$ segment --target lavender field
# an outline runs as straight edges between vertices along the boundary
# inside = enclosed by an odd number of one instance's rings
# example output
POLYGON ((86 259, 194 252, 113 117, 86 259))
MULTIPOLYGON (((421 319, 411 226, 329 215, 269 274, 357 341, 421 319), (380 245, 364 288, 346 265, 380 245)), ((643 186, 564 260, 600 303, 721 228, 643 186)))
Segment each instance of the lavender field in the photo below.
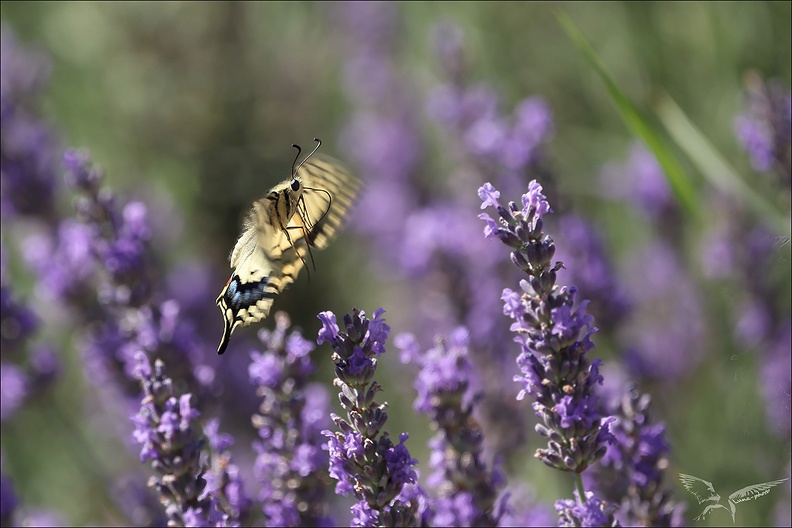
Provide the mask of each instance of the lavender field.
POLYGON ((792 453, 792 107, 792 3, 269 3, 3 3, 0 96, 0 310, 0 525, 5 526, 790 526, 792 453), (304 159, 315 145, 354 174, 312 192, 354 203, 328 248, 298 207, 252 250, 271 271, 259 284, 236 282, 228 261, 252 204, 291 176, 297 143, 304 159), (223 355, 216 353, 225 326, 217 295, 235 307, 256 307, 268 280, 275 297, 266 319, 235 330, 223 355), (305 268, 288 288, 273 287, 273 276, 293 265, 305 268), (291 232, 280 259, 263 246, 291 232), (285 229, 294 213, 305 231, 285 229))

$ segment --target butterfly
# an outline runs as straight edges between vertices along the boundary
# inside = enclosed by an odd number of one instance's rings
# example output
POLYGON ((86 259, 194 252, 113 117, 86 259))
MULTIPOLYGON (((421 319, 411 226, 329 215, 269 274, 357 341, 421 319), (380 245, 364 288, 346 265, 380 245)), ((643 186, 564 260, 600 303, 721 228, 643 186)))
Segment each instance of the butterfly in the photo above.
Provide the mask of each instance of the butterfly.
POLYGON ((232 333, 240 325, 245 326, 258 322, 267 317, 276 296, 294 281, 302 268, 307 267, 306 258, 315 266, 311 249, 323 249, 329 244, 341 227, 360 189, 360 182, 337 161, 327 156, 315 154, 322 142, 314 137, 317 144, 313 151, 295 168, 301 152, 300 146, 292 145, 298 152, 292 165, 291 178, 276 185, 262 198, 254 202, 245 222, 242 232, 230 256, 230 264, 233 269, 231 276, 216 301, 224 317, 224 331, 217 353, 224 354, 232 333))

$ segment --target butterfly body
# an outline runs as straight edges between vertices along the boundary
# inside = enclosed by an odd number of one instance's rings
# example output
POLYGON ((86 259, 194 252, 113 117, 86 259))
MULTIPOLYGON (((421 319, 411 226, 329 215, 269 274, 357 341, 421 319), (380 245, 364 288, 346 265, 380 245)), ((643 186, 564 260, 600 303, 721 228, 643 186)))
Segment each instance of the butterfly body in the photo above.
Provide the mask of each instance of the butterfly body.
POLYGON ((355 200, 360 183, 335 160, 326 156, 309 156, 293 173, 291 178, 275 186, 262 198, 254 202, 239 238, 230 256, 230 263, 234 271, 216 301, 224 317, 224 333, 218 349, 218 355, 225 351, 232 332, 239 326, 246 326, 266 318, 276 296, 295 280, 299 272, 306 264, 306 257, 313 259, 311 248, 322 249, 327 246, 342 225, 349 208, 355 200))

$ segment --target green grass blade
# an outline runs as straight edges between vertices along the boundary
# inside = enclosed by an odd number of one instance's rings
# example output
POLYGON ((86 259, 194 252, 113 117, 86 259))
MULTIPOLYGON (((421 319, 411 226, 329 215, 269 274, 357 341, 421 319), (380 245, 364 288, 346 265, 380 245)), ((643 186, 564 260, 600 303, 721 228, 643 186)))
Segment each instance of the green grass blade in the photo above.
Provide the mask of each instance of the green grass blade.
POLYGON ((681 206, 692 216, 696 217, 699 213, 699 205, 697 197, 697 191, 690 178, 664 138, 641 113, 619 87, 610 75, 594 49, 583 34, 565 13, 557 13, 559 22, 569 37, 583 54, 605 85, 622 118, 631 132, 643 141, 656 157, 666 176, 669 185, 681 206))
POLYGON ((696 126, 692 124, 685 114, 668 94, 664 94, 658 103, 657 114, 673 139, 688 156, 711 185, 733 198, 737 203, 741 203, 765 220, 780 235, 790 237, 790 217, 786 217, 752 188, 712 145, 696 126))

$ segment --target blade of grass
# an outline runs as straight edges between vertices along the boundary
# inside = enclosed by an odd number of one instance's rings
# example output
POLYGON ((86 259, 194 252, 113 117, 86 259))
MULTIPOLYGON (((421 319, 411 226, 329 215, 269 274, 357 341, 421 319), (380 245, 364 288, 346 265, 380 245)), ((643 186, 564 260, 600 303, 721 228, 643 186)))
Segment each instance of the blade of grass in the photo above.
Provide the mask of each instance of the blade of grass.
POLYGON ((594 49, 583 34, 565 13, 559 11, 557 15, 559 22, 569 37, 583 54, 605 85, 620 114, 630 131, 644 142, 653 153, 662 167, 668 182, 678 202, 692 217, 697 217, 699 213, 699 207, 696 188, 667 142, 654 126, 647 120, 619 87, 610 75, 594 49))
POLYGON ((715 187, 751 209, 762 218, 780 235, 789 237, 791 218, 785 216, 759 194, 754 191, 714 147, 668 94, 662 94, 657 105, 658 116, 674 140, 711 184, 715 187))

